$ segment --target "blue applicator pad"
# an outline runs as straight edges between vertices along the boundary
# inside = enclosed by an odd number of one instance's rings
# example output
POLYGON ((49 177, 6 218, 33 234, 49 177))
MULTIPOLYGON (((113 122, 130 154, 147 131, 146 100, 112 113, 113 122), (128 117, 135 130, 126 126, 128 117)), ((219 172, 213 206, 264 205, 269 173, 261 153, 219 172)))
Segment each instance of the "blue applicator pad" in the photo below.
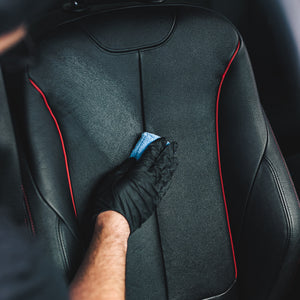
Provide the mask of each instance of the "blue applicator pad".
MULTIPOLYGON (((154 134, 146 132, 144 132, 141 137, 139 141, 137 143, 135 147, 131 153, 130 157, 136 158, 137 160, 141 157, 143 153, 150 144, 156 140, 160 138, 161 137, 154 134)), ((167 146, 168 145, 171 143, 167 142, 167 146)))

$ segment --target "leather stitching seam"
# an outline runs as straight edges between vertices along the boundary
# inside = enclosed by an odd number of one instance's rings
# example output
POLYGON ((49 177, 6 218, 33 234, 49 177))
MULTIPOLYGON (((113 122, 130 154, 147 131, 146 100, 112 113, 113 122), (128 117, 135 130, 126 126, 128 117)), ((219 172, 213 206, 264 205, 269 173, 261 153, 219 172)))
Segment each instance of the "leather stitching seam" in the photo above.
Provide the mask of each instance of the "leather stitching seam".
POLYGON ((156 224, 157 224, 158 235, 159 245, 161 250, 161 254, 163 266, 164 275, 166 286, 165 284, 165 289, 167 297, 168 300, 169 298, 169 293, 168 286, 167 273, 165 261, 163 253, 164 253, 163 250, 161 236, 159 227, 159 223, 158 218, 157 211, 155 211, 156 224))
POLYGON ((298 206, 300 207, 300 203, 297 191, 296 190, 294 183, 292 179, 288 168, 285 160, 282 153, 277 141, 277 140, 271 126, 270 125, 270 130, 272 135, 273 135, 274 140, 279 153, 282 159, 283 163, 288 175, 290 183, 291 183, 295 196, 298 202, 298 206))
MULTIPOLYGON (((281 261, 281 266, 278 271, 276 277, 278 278, 284 262, 284 256, 285 258, 288 250, 288 248, 289 242, 291 238, 291 230, 292 226, 291 221, 292 223, 291 217, 289 213, 289 211, 287 207, 286 197, 281 183, 277 172, 275 167, 271 161, 272 160, 268 159, 265 155, 264 160, 269 170, 275 181, 277 193, 278 193, 280 200, 286 219, 286 224, 287 236, 285 240, 285 248, 281 261)), ((272 284, 269 289, 269 294, 271 293, 272 287, 275 284, 272 284)), ((276 279, 273 280, 276 281, 276 279)))
POLYGON ((36 193, 37 197, 47 205, 51 211, 53 211, 65 224, 74 238, 79 241, 79 237, 78 236, 72 228, 72 227, 65 219, 55 207, 48 201, 44 197, 38 187, 32 174, 30 169, 28 165, 28 163, 27 162, 25 166, 29 177, 29 179, 31 183, 35 193, 36 193))
POLYGON ((152 49, 160 46, 166 43, 170 38, 173 34, 175 30, 177 18, 177 14, 174 13, 171 27, 169 31, 163 39, 155 43, 147 45, 142 45, 135 48, 129 49, 119 50, 115 50, 107 47, 101 44, 97 38, 86 28, 82 26, 81 27, 81 28, 87 35, 92 42, 100 49, 106 52, 113 54, 121 54, 145 50, 148 49, 152 49))
POLYGON ((32 79, 28 78, 31 84, 36 90, 40 95, 44 101, 45 104, 55 124, 57 131, 59 135, 62 149, 64 157, 65 163, 66 173, 68 181, 70 194, 72 202, 74 212, 76 219, 77 217, 77 211, 74 198, 72 186, 69 169, 68 162, 68 160, 64 143, 64 141, 59 125, 55 116, 51 108, 48 103, 47 98, 43 92, 32 79))
POLYGON ((144 100, 143 82, 142 70, 142 66, 141 55, 140 51, 138 51, 138 60, 139 78, 140 87, 141 105, 142 120, 143 126, 143 132, 144 132, 148 131, 146 129, 145 115, 144 100))
POLYGON ((220 153, 219 132, 219 105, 221 92, 224 81, 227 74, 232 64, 240 49, 241 45, 241 41, 239 40, 236 48, 231 58, 230 59, 222 76, 219 84, 216 102, 216 117, 215 115, 216 123, 216 142, 217 146, 218 164, 220 181, 223 199, 226 216, 226 220, 227 224, 231 247, 234 267, 235 275, 235 280, 237 277, 237 267, 234 247, 233 242, 228 211, 226 198, 223 180, 220 153))
POLYGON ((70 268, 69 261, 67 256, 66 251, 62 237, 61 228, 61 222, 59 218, 57 218, 57 226, 56 224, 57 231, 56 229, 57 233, 58 241, 61 249, 60 253, 62 253, 62 257, 64 266, 65 272, 68 272, 70 268))
POLYGON ((259 162, 257 169, 255 171, 255 175, 254 175, 252 183, 251 183, 249 191, 247 196, 245 205, 244 209, 243 214, 241 225, 241 229, 239 235, 237 243, 238 249, 239 247, 239 246, 241 238, 244 225, 245 221, 245 217, 247 213, 249 202, 251 198, 253 189, 255 185, 258 173, 260 169, 266 152, 269 139, 269 133, 266 127, 266 133, 267 135, 264 147, 264 150, 259 162))
POLYGON ((21 189, 23 193, 23 197, 25 206, 25 209, 29 218, 31 231, 34 236, 36 233, 34 224, 31 211, 29 202, 27 196, 25 192, 24 187, 25 186, 21 185, 21 189))

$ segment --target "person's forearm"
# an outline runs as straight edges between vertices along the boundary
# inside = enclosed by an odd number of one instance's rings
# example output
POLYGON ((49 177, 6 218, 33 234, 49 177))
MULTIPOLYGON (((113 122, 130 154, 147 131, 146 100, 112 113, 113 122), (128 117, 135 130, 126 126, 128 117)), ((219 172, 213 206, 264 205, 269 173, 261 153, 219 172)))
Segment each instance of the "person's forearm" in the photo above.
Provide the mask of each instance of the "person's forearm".
POLYGON ((25 27, 26 26, 22 25, 21 26, 1 36, 0 37, 0 55, 1 55, 19 42, 25 37, 27 32, 25 27))
POLYGON ((176 156, 177 144, 173 142, 168 144, 166 138, 160 138, 150 144, 139 159, 129 158, 111 172, 107 174, 100 184, 93 197, 95 202, 92 215, 98 215, 93 238, 87 255, 70 288, 71 300, 94 300, 118 300, 125 299, 125 278, 127 243, 130 234, 134 233, 154 213, 155 209, 165 194, 179 161, 176 156))
POLYGON ((95 299, 100 300, 118 300, 125 299, 125 273, 126 261, 127 243, 130 232, 128 224, 125 218, 116 212, 109 211, 103 213, 98 216, 92 241, 87 254, 70 287, 70 296, 71 300, 91 300, 95 299))

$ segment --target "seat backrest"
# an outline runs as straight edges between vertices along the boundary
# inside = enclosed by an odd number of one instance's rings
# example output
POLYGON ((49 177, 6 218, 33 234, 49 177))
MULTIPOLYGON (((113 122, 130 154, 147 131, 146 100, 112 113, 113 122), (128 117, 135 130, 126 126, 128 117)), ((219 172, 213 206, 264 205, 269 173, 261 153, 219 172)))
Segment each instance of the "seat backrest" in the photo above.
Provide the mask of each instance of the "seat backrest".
POLYGON ((36 65, 28 69, 25 80, 25 100, 14 104, 14 114, 21 132, 23 179, 37 236, 49 245, 48 249, 58 267, 71 279, 79 263, 82 251, 80 232, 93 189, 104 174, 127 157, 141 132, 148 131, 179 142, 180 147, 178 152, 180 165, 169 192, 154 215, 130 238, 127 260, 127 299, 280 299, 285 293, 295 270, 295 262, 299 254, 299 209, 296 195, 259 103, 251 68, 243 41, 233 26, 220 16, 204 9, 190 6, 141 6, 118 9, 96 14, 59 26, 40 40, 40 58, 36 65))

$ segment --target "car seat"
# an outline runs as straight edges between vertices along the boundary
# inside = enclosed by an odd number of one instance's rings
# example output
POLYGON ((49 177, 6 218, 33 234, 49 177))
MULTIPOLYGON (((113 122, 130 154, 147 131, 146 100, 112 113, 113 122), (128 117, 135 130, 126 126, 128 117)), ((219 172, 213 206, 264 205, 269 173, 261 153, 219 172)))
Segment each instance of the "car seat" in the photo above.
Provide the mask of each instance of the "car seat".
MULTIPOLYGON (((178 142, 179 167, 168 193, 152 217, 130 237, 127 258, 126 299, 273 299, 285 299, 296 271, 300 253, 300 211, 298 198, 284 160, 260 103, 251 66, 243 40, 233 25, 220 15, 197 6, 167 3, 161 4, 137 3, 128 5, 124 2, 111 8, 99 5, 93 9, 81 11, 74 15, 70 12, 48 16, 54 23, 36 37, 40 54, 35 66, 29 66, 24 76, 24 94, 21 100, 12 76, 6 76, 7 89, 16 132, 29 227, 36 237, 46 244, 48 253, 57 267, 70 281, 84 253, 84 237, 81 229, 86 221, 85 211, 91 203, 92 191, 105 173, 128 157, 141 132, 148 131, 178 142)), ((43 27, 36 25, 36 31, 43 27)))

